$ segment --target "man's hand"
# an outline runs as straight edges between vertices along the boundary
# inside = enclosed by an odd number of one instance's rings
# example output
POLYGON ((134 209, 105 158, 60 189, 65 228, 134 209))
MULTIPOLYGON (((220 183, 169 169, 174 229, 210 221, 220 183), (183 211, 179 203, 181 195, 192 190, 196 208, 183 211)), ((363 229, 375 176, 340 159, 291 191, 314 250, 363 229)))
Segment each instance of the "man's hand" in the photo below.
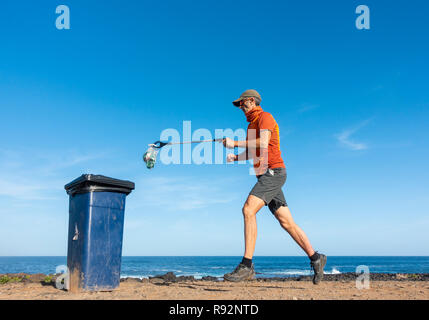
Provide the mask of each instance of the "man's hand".
POLYGON ((266 163, 262 158, 261 160, 263 161, 258 163, 260 164, 258 166, 254 168, 256 176, 261 175, 262 175, 266 173, 268 169, 268 165, 266 163))
POLYGON ((263 148, 261 149, 260 150, 260 154, 258 158, 258 162, 256 163, 255 170, 256 175, 261 175, 265 174, 268 169, 268 150, 267 148, 263 148))
POLYGON ((227 138, 224 138, 222 142, 223 142, 224 147, 228 148, 229 149, 233 149, 235 146, 235 144, 233 140, 229 138, 225 137, 227 138))
POLYGON ((234 154, 228 154, 227 157, 227 162, 234 162, 236 159, 236 155, 234 154))

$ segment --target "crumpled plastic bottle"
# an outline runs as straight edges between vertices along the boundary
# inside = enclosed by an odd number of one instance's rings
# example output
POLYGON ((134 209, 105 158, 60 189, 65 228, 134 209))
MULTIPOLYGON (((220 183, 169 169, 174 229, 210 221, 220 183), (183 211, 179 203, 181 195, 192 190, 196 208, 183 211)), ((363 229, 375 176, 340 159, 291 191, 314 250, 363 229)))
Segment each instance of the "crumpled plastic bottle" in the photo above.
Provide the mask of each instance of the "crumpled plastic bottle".
POLYGON ((156 148, 152 147, 150 147, 145 153, 143 156, 143 159, 148 169, 152 169, 154 166, 155 165, 158 151, 156 148))

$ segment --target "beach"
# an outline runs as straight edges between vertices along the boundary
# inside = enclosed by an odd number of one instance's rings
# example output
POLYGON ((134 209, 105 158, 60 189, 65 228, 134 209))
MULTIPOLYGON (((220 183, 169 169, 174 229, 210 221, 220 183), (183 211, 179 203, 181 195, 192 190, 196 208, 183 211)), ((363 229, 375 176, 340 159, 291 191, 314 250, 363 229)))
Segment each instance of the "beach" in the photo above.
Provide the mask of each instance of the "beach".
POLYGON ((324 280, 318 285, 313 285, 309 277, 258 279, 245 282, 235 283, 221 281, 214 278, 196 279, 192 277, 177 277, 170 273, 166 274, 148 279, 130 278, 121 279, 119 288, 109 292, 83 292, 73 293, 55 288, 55 277, 41 274, 33 275, 18 275, 8 274, 9 279, 15 279, 8 282, 0 284, 0 300, 429 300, 429 274, 372 274, 368 289, 357 289, 356 284, 356 274, 326 275, 324 280))

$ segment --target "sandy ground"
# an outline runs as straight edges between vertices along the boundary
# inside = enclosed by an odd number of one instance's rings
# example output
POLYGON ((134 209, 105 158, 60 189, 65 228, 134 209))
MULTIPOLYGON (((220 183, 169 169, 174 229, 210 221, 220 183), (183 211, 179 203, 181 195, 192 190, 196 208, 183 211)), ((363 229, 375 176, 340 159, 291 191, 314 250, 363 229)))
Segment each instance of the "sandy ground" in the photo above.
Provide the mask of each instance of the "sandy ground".
POLYGON ((0 300, 80 300, 84 299, 93 300, 171 300, 216 300, 220 299, 231 300, 257 300, 261 299, 278 300, 363 300, 395 299, 406 300, 410 299, 429 300, 429 281, 371 281, 369 289, 357 289, 354 281, 323 282, 318 285, 314 285, 309 281, 265 282, 251 281, 240 283, 201 281, 188 281, 173 283, 159 283, 143 282, 131 279, 121 283, 119 288, 111 292, 92 292, 72 293, 57 289, 51 285, 43 285, 39 283, 9 283, 0 285, 0 300))

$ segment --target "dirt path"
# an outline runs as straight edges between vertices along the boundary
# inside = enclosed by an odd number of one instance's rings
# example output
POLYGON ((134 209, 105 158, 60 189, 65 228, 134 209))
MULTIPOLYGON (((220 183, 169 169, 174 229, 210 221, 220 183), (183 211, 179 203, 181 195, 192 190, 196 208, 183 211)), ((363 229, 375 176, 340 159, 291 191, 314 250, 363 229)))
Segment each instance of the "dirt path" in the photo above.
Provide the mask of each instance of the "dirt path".
POLYGON ((72 293, 57 289, 53 286, 36 283, 9 283, 0 285, 0 300, 24 299, 43 300, 93 299, 97 300, 112 299, 163 300, 175 299, 180 300, 197 300, 204 299, 215 300, 219 299, 232 300, 236 299, 245 300, 271 299, 292 300, 308 299, 321 300, 335 300, 398 299, 420 299, 429 300, 429 282, 425 281, 371 281, 369 289, 357 289, 354 281, 324 282, 316 286, 308 281, 264 282, 252 281, 244 283, 238 283, 203 281, 188 281, 172 283, 162 283, 142 282, 135 279, 130 279, 121 283, 119 288, 111 292, 94 292, 72 293))

